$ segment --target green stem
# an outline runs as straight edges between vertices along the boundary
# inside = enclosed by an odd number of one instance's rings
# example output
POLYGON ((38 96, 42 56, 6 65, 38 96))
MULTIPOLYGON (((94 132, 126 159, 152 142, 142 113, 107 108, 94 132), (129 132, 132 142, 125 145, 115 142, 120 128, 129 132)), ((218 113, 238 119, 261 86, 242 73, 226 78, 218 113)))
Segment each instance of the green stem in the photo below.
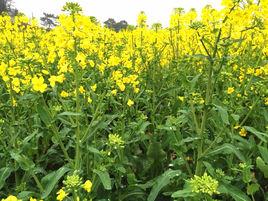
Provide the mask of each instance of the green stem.
POLYGON ((44 189, 41 183, 35 174, 33 173, 32 175, 40 191, 40 192, 44 192, 44 189))
MULTIPOLYGON (((76 149, 75 164, 75 169, 77 169, 77 171, 80 167, 80 128, 79 117, 77 114, 76 119, 76 128, 75 132, 76 138, 76 146, 75 151, 76 149)), ((79 113, 80 111, 79 87, 79 78, 77 66, 75 68, 75 77, 76 99, 76 113, 79 113)))

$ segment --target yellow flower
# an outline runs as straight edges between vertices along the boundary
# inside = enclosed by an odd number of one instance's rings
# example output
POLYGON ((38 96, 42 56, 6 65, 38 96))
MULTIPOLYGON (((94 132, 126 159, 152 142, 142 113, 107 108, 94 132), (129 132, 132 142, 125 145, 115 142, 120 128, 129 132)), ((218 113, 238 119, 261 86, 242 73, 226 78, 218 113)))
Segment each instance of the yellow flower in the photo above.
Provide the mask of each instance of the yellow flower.
POLYGON ((111 94, 114 96, 116 96, 117 92, 117 90, 115 89, 111 91, 111 94))
POLYGON ((79 52, 76 57, 76 60, 80 65, 83 70, 86 66, 86 57, 83 53, 79 52))
POLYGON ((37 199, 30 197, 30 201, 37 201, 37 199))
POLYGON ((8 196, 7 198, 2 200, 3 201, 22 201, 16 197, 12 195, 8 196))
POLYGON ((79 91, 81 94, 85 93, 85 90, 83 86, 81 86, 79 87, 79 91))
POLYGON ((62 73, 61 75, 55 76, 54 75, 52 76, 48 79, 50 83, 51 86, 54 87, 56 83, 56 82, 63 83, 63 82, 65 79, 64 75, 62 73))
POLYGON ((95 92, 97 88, 97 85, 95 84, 91 86, 91 90, 95 92))
POLYGON ((133 101, 130 99, 128 99, 127 105, 130 107, 134 105, 134 101, 133 101))
POLYGON ((247 132, 245 128, 241 128, 241 130, 239 132, 240 136, 245 137, 247 134, 247 132))
POLYGON ((94 68, 95 64, 93 60, 89 60, 89 64, 92 68, 93 66, 94 68))
POLYGON ((89 193, 91 192, 92 186, 92 182, 89 180, 88 180, 83 184, 83 188, 89 193))
POLYGON ((227 94, 232 94, 234 92, 234 88, 232 87, 228 87, 227 92, 227 94))
POLYGON ((183 102, 185 98, 182 96, 178 96, 178 99, 182 102, 183 102))
POLYGON ((119 81, 115 83, 118 85, 118 86, 120 90, 120 91, 124 91, 125 90, 125 86, 123 82, 119 81))
POLYGON ((36 76, 32 78, 32 82, 33 90, 38 92, 38 91, 42 93, 45 92, 46 88, 47 88, 47 84, 44 83, 44 79, 41 75, 39 78, 36 76))
POLYGON ((134 93, 139 93, 140 89, 136 87, 133 88, 134 93))
POLYGON ((60 94, 61 97, 65 98, 69 96, 69 93, 63 90, 60 94))
POLYGON ((263 100, 265 101, 265 105, 268 105, 268 97, 267 97, 263 100))
POLYGON ((88 96, 87 101, 89 104, 92 103, 92 99, 89 97, 88 96))
POLYGON ((62 189, 60 189, 57 193, 57 200, 61 201, 69 194, 67 193, 62 189))
POLYGON ((137 23, 138 27, 146 27, 146 24, 147 18, 146 14, 142 11, 143 12, 140 12, 138 16, 137 23))

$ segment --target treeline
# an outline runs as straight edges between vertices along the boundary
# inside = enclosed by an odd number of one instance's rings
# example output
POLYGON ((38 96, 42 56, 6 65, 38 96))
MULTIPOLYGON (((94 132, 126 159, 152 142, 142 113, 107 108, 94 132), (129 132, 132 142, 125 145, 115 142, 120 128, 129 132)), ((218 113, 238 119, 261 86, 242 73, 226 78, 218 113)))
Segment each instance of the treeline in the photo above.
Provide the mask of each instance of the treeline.
MULTIPOLYGON (((120 20, 118 23, 114 18, 110 18, 103 22, 104 26, 117 32, 128 29, 129 30, 134 30, 136 26, 128 24, 129 23, 125 20, 120 20)), ((14 4, 13 0, 0 0, 0 14, 7 14, 13 17, 17 15, 24 15, 23 13, 19 12, 19 11, 14 5, 14 4)), ((59 24, 57 22, 58 17, 57 15, 50 13, 46 13, 44 12, 42 17, 40 17, 40 22, 42 26, 48 30, 50 30, 59 24)), ((150 27, 153 29, 157 30, 162 28, 162 27, 161 23, 155 23, 150 27)), ((100 24, 100 20, 99 22, 96 17, 92 16, 90 16, 91 21, 96 24, 100 24)), ((145 13, 142 11, 140 14, 144 15, 145 13)))

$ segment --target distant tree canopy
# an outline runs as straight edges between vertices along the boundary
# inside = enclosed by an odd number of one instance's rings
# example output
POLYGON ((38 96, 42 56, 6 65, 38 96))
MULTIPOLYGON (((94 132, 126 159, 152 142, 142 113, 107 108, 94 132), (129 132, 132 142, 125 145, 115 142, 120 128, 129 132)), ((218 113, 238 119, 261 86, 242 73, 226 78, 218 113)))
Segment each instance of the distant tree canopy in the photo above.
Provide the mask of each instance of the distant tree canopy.
POLYGON ((41 24, 49 30, 55 27, 56 25, 57 27, 57 21, 56 21, 58 18, 58 16, 53 15, 55 14, 43 13, 44 16, 40 18, 41 24))
POLYGON ((110 29, 115 30, 113 31, 119 32, 120 30, 127 29, 128 25, 127 21, 123 20, 122 20, 118 22, 117 22, 112 18, 110 18, 104 22, 105 26, 110 29))
POLYGON ((13 0, 0 0, 0 14, 6 13, 10 15, 10 16, 14 16, 18 14, 18 10, 17 9, 13 7, 13 0))

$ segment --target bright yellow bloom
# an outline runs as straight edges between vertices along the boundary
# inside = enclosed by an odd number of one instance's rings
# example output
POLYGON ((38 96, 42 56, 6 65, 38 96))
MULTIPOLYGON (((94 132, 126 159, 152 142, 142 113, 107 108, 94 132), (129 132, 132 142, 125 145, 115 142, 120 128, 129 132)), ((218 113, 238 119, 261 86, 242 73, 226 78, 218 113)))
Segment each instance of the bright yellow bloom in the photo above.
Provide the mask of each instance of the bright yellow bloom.
POLYGON ((183 102, 185 98, 183 97, 185 96, 178 96, 178 99, 182 102, 183 102))
POLYGON ((134 93, 139 93, 140 89, 136 87, 133 88, 134 93))
POLYGON ((93 66, 94 68, 95 64, 93 60, 89 60, 89 64, 92 68, 93 66))
POLYGON ((84 53, 79 52, 76 57, 76 60, 80 65, 83 70, 86 66, 86 55, 82 54, 84 53))
POLYGON ((88 180, 83 184, 83 188, 89 193, 91 192, 92 188, 92 182, 89 180, 88 180))
POLYGON ((267 104, 268 106, 268 98, 267 96, 264 100, 266 106, 267 104))
POLYGON ((5 199, 2 199, 2 201, 22 201, 16 197, 12 195, 11 195, 9 196, 5 199))
POLYGON ((87 101, 90 105, 92 102, 92 101, 91 97, 89 97, 88 96, 87 101))
POLYGON ((81 94, 85 93, 85 90, 83 86, 81 86, 79 87, 79 91, 81 94))
POLYGON ((245 128, 241 128, 241 130, 239 132, 240 136, 245 137, 247 134, 247 132, 245 128))
POLYGON ((130 107, 134 105, 134 101, 133 101, 130 99, 128 99, 127 105, 130 107))
POLYGON ((41 75, 39 78, 36 76, 35 75, 32 79, 32 86, 34 91, 41 92, 41 93, 45 92, 45 91, 47 88, 47 84, 44 83, 44 79, 41 75))
POLYGON ((67 193, 62 189, 60 189, 57 193, 57 200, 61 201, 69 194, 67 193))
POLYGON ((69 96, 69 93, 63 90, 60 94, 61 97, 65 98, 69 96))
POLYGON ((37 201, 37 199, 30 197, 30 201, 37 201))
POLYGON ((117 90, 115 89, 111 91, 111 94, 114 96, 116 96, 117 92, 117 90))
POLYGON ((146 24, 147 18, 146 14, 142 11, 143 12, 140 12, 138 16, 137 23, 138 27, 146 27, 146 24))
POLYGON ((116 83, 118 87, 119 87, 120 91, 124 91, 125 90, 125 86, 123 82, 119 81, 117 82, 116 83))
POLYGON ((227 94, 232 94, 234 92, 234 88, 232 87, 228 87, 227 92, 227 94))
POLYGON ((97 88, 97 84, 95 84, 91 86, 91 90, 95 92, 97 88))

